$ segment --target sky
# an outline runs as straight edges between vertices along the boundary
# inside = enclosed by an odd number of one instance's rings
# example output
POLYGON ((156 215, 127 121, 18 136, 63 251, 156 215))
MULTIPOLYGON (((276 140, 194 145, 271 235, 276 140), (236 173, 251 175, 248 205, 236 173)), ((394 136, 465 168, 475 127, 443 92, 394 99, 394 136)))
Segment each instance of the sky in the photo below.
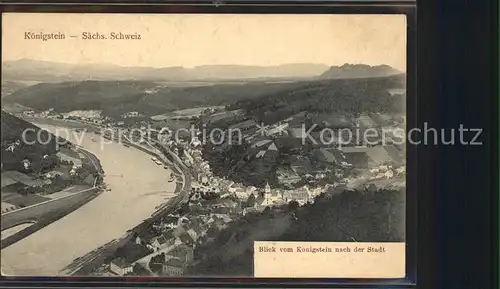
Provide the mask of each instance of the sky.
POLYGON ((345 63, 374 65, 387 64, 401 71, 406 71, 406 17, 402 15, 353 15, 255 14, 80 14, 5 13, 2 18, 2 61, 25 59, 80 64, 98 63, 125 66, 137 66, 160 67, 178 66, 191 67, 205 65, 223 64, 268 66, 291 63, 314 63, 330 65, 341 65, 345 63), (137 33, 141 35, 141 40, 85 40, 81 37, 83 32, 104 34, 109 37, 110 33, 137 33), (42 33, 65 33, 66 40, 50 40, 46 41, 25 39, 25 32, 42 33), (70 38, 71 34, 78 38, 70 38))

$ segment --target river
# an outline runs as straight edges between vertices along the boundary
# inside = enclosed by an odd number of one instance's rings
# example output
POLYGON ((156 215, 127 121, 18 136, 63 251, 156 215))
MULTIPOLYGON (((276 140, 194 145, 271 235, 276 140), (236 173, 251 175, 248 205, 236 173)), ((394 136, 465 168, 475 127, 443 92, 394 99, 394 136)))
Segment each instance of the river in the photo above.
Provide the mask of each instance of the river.
MULTIPOLYGON (((76 143, 92 153, 98 158, 105 173, 104 181, 110 190, 105 192, 75 211, 1 251, 1 269, 3 275, 18 276, 54 276, 61 275, 60 271, 75 259, 113 240, 121 237, 129 230, 148 218, 155 211, 155 207, 167 201, 174 196, 175 182, 169 182, 170 172, 152 161, 150 155, 131 147, 124 146, 115 142, 110 143, 99 136, 92 133, 78 134, 70 134, 68 138, 71 142, 76 143)), ((54 133, 60 129, 53 126, 38 125, 54 133)), ((67 134, 58 134, 62 137, 67 134)))

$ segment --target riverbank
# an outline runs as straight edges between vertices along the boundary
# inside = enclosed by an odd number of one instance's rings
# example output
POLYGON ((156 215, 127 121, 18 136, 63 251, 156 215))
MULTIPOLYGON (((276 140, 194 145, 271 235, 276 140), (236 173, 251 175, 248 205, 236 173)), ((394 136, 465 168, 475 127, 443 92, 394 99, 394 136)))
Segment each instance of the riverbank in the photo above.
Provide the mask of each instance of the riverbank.
MULTIPOLYGON (((170 172, 152 162, 149 155, 134 148, 126 147, 114 142, 105 141, 98 135, 91 133, 82 134, 69 134, 69 138, 77 135, 82 139, 67 139, 89 151, 99 159, 105 173, 104 182, 109 190, 103 193, 79 209, 5 249, 1 252, 2 273, 8 275, 39 276, 52 276, 64 274, 59 272, 74 260, 120 237, 129 230, 140 224, 151 216, 157 206, 166 202, 174 196, 175 183, 168 181, 170 172)), ((62 127, 39 125, 52 132, 63 131, 62 127)))

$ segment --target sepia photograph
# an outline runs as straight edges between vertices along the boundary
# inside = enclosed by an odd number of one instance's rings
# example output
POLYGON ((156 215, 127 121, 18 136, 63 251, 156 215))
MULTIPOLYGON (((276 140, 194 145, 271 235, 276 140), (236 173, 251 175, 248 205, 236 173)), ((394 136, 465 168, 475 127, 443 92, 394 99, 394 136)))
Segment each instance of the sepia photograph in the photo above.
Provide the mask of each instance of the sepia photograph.
POLYGON ((100 14, 4 13, 2 17, 1 120, 1 229, 0 264, 2 276, 185 277, 336 278, 406 278, 405 210, 406 204, 406 104, 407 26, 405 14, 100 14))

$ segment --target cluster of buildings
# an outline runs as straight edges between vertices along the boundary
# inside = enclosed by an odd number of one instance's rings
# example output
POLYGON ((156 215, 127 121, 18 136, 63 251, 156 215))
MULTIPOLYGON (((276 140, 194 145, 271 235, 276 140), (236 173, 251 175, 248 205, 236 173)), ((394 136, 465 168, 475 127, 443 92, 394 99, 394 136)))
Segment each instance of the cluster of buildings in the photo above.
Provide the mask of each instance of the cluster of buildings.
MULTIPOLYGON (((404 147, 392 138, 396 131, 404 128, 404 117, 379 113, 363 114, 355 116, 331 113, 322 113, 312 114, 305 112, 300 112, 287 118, 270 125, 259 124, 253 119, 243 119, 229 126, 228 131, 238 130, 242 139, 248 143, 248 149, 242 154, 247 162, 259 161, 263 167, 274 166, 278 158, 287 158, 278 167, 276 173, 277 181, 282 187, 289 188, 296 187, 307 179, 306 183, 313 185, 334 174, 340 174, 339 169, 353 168, 361 170, 365 170, 383 164, 390 164, 398 166, 404 163, 404 147), (330 129, 332 142, 325 136, 324 129, 330 129), (365 138, 365 133, 368 129, 372 130, 369 138, 365 138), (309 132, 308 127, 317 127, 309 132), (374 134, 373 130, 381 133, 374 134)), ((223 144, 215 148, 222 155, 229 145, 223 144)))
POLYGON ((229 199, 216 199, 208 200, 192 198, 189 203, 189 212, 182 215, 177 214, 172 214, 165 216, 160 220, 153 224, 149 230, 142 235, 136 236, 133 246, 137 246, 142 247, 145 254, 139 255, 134 261, 129 258, 119 257, 111 261, 109 265, 109 271, 116 275, 122 276, 132 273, 134 266, 138 264, 154 274, 164 276, 176 276, 185 275, 189 268, 195 264, 195 250, 199 244, 212 240, 215 234, 213 233, 224 229, 233 220, 236 214, 242 213, 238 208, 238 203, 229 199))
POLYGON ((41 112, 36 112, 32 110, 24 111, 23 114, 24 116, 33 117, 38 117, 50 119, 55 119, 75 121, 79 121, 92 124, 98 125, 102 125, 111 126, 112 120, 109 116, 103 116, 101 111, 93 110, 81 110, 73 111, 66 113, 58 113, 51 108, 41 112))
MULTIPOLYGON (((305 152, 297 129, 309 118, 306 113, 300 113, 263 129, 254 120, 244 119, 240 122, 231 125, 229 129, 238 129, 249 146, 246 154, 252 158, 273 163, 286 147, 285 164, 281 164, 276 172, 279 185, 272 189, 268 182, 263 188, 244 185, 213 175, 211 166, 203 157, 201 142, 196 138, 187 137, 180 140, 168 140, 164 143, 181 158, 192 174, 193 180, 186 212, 169 215, 152 225, 148 234, 136 238, 135 245, 143 247, 150 253, 135 260, 126 261, 122 258, 117 258, 110 263, 110 271, 118 275, 125 275, 131 273, 134 265, 141 264, 160 275, 171 276, 185 275, 196 261, 196 248, 201 244, 213 240, 217 232, 225 228, 234 220, 248 214, 261 212, 267 207, 279 206, 294 201, 301 205, 309 203, 318 195, 334 187, 342 191, 347 188, 346 184, 357 182, 355 176, 351 181, 341 170, 352 169, 368 173, 370 177, 362 181, 366 183, 372 180, 389 179, 404 175, 404 160, 401 148, 391 144, 378 146, 356 145, 352 144, 339 148, 334 148, 330 145, 315 145, 305 152), (344 181, 319 185, 317 181, 327 178, 331 174, 344 181), (313 180, 307 185, 296 185, 305 179, 313 180), (254 202, 249 202, 253 195, 254 202)), ((322 119, 320 115, 314 121, 324 126, 339 127, 366 127, 397 126, 401 123, 392 117, 381 114, 361 115, 356 118, 339 115, 322 119)), ((227 149, 224 143, 218 149, 227 149)), ((229 115, 238 118, 241 114, 229 115)), ((228 113, 222 113, 221 119, 228 113)))
POLYGON ((372 180, 385 178, 386 179, 390 179, 394 177, 399 175, 400 176, 404 175, 406 171, 406 167, 404 166, 398 167, 396 168, 392 166, 388 165, 381 165, 370 170, 370 171, 373 175, 371 177, 372 180))
MULTIPOLYGON (((62 146, 59 151, 54 155, 50 156, 46 154, 42 156, 37 162, 42 163, 51 159, 51 163, 57 161, 57 165, 54 165, 35 174, 29 172, 34 166, 34 161, 27 158, 22 159, 20 165, 25 170, 2 170, 1 177, 1 214, 6 213, 21 208, 49 200, 54 190, 58 190, 62 186, 58 181, 62 181, 68 186, 73 183, 69 182, 73 177, 82 177, 83 184, 94 184, 95 176, 90 172, 82 169, 82 160, 85 156, 62 146)), ((36 166, 41 166, 41 164, 37 164, 36 166)))

